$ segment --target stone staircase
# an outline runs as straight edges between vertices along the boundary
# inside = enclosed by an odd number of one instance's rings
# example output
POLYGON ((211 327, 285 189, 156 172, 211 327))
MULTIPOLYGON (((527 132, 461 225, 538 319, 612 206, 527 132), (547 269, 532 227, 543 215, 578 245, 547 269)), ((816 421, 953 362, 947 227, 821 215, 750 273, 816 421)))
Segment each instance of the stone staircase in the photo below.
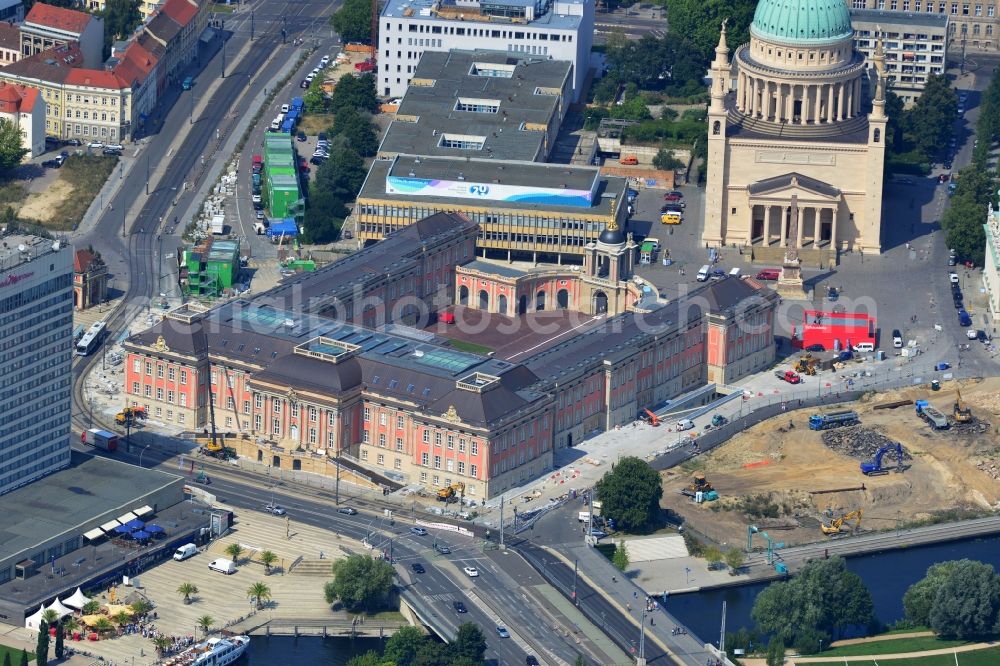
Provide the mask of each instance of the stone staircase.
POLYGON ((334 560, 330 559, 303 559, 290 568, 289 574, 332 578, 332 565, 334 560))
MULTIPOLYGON (((826 247, 806 248, 799 250, 799 256, 802 267, 821 268, 837 265, 837 252, 832 248, 826 247)), ((776 267, 781 267, 787 248, 776 246, 750 246, 751 262, 776 267)))

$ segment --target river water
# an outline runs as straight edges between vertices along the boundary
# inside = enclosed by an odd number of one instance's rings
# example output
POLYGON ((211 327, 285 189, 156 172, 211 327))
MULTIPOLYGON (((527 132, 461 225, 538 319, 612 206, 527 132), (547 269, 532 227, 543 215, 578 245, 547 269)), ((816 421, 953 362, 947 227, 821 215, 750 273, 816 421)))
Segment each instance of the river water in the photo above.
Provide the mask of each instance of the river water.
MULTIPOLYGON (((909 585, 922 578, 930 565, 946 560, 968 558, 991 564, 1000 571, 1000 536, 920 547, 848 558, 848 568, 859 575, 872 593, 876 616, 886 625, 903 617, 902 597, 909 585)), ((756 594, 768 584, 758 583, 691 594, 677 595, 668 599, 667 609, 704 641, 718 642, 723 601, 727 602, 727 632, 753 626, 750 614, 756 594)), ((309 664, 343 666, 354 656, 380 647, 380 639, 325 639, 317 637, 253 637, 248 662, 258 666, 294 666, 309 664)))
MULTIPOLYGON (((1000 537, 994 537, 926 546, 847 558, 848 569, 858 574, 871 592, 876 616, 882 623, 889 624, 903 617, 902 596, 910 585, 924 577, 928 567, 935 563, 948 560, 967 558, 989 563, 1000 571, 1000 537)), ((722 602, 726 600, 726 632, 734 632, 742 627, 751 628, 753 624, 750 614, 757 593, 766 587, 767 582, 676 596, 668 599, 667 609, 702 640, 714 643, 718 641, 722 616, 722 602)))

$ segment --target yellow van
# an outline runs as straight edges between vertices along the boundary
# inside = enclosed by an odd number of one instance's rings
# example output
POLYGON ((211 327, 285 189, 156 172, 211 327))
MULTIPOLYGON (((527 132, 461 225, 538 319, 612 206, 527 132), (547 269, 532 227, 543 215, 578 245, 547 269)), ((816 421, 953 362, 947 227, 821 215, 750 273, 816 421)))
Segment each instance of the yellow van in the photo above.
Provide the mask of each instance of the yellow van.
POLYGON ((661 224, 681 224, 682 220, 681 214, 676 212, 666 212, 661 214, 661 224))

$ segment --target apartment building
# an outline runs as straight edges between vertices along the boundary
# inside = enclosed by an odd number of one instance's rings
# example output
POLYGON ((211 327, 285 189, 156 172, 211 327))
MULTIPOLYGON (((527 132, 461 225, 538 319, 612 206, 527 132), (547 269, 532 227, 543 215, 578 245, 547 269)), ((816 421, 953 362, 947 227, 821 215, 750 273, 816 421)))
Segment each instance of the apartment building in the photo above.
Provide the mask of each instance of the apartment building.
POLYGON ((867 9, 884 10, 929 15, 933 14, 944 15, 948 17, 949 48, 959 57, 962 53, 996 53, 1000 48, 1000 23, 998 25, 1000 0, 845 0, 851 9, 867 9))
POLYGON ((84 141, 100 140, 116 143, 128 137, 132 123, 131 109, 132 86, 113 72, 80 68, 71 70, 64 81, 63 89, 65 117, 64 128, 67 138, 78 138, 84 141))
POLYGON ((0 82, 0 117, 9 120, 18 128, 22 136, 22 147, 29 151, 24 159, 35 157, 45 152, 45 103, 41 96, 40 91, 36 88, 0 82))
POLYGON ((947 14, 910 12, 869 9, 852 9, 850 13, 856 49, 864 54, 869 65, 873 62, 878 34, 882 37, 885 56, 886 76, 893 92, 899 96, 907 107, 911 106, 921 94, 929 76, 944 74, 947 67, 950 19, 947 14))
POLYGON ((12 22, 8 22, 0 21, 0 68, 20 59, 21 53, 21 37, 19 27, 12 22))
POLYGON ((83 56, 83 66, 91 68, 102 67, 103 60, 104 18, 82 12, 37 2, 28 13, 20 27, 22 58, 50 50, 54 47, 77 43, 83 56))
MULTIPOLYGON (((412 0, 402 3, 386 3, 380 16, 377 85, 378 94, 401 98, 413 78, 422 54, 427 51, 476 50, 500 51, 545 57, 572 63, 573 101, 578 101, 588 70, 593 37, 595 0, 412 0)), ((513 66, 485 68, 480 76, 511 77, 513 66)))

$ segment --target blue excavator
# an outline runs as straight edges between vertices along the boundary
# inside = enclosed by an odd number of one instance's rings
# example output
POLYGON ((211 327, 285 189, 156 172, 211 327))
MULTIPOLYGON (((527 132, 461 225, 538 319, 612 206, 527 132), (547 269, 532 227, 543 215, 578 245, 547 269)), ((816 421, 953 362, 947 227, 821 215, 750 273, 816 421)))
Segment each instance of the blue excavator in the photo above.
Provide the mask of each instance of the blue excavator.
POLYGON ((864 462, 860 463, 860 469, 863 474, 870 476, 888 474, 890 469, 884 468, 882 464, 885 455, 895 453, 896 461, 895 471, 899 472, 903 472, 903 451, 900 443, 894 442, 885 445, 879 448, 874 457, 872 462, 864 462))

